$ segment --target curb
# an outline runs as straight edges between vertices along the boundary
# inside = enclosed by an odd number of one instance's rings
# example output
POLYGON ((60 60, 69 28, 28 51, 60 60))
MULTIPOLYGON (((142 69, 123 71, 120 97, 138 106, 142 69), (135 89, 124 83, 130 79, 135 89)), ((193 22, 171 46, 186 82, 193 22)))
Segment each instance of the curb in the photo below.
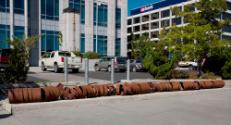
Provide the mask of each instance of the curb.
POLYGON ((7 117, 12 115, 12 106, 9 102, 8 100, 9 99, 5 100, 1 103, 3 104, 0 104, 0 108, 2 108, 2 110, 0 112, 0 118, 3 117, 7 117))

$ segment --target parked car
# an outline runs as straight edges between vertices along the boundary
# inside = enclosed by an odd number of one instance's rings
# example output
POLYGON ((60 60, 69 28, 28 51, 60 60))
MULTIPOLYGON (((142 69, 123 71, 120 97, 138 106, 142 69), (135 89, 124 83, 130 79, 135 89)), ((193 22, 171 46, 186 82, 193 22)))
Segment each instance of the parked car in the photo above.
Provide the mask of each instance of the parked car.
POLYGON ((139 60, 131 60, 130 69, 132 72, 143 71, 145 71, 145 69, 143 65, 142 60, 141 60, 137 59, 139 60))
POLYGON ((197 67, 198 66, 197 62, 191 61, 180 61, 178 64, 178 66, 187 67, 188 66, 197 67))
POLYGON ((68 58, 68 69, 71 69, 73 73, 74 72, 79 72, 80 67, 81 69, 82 63, 82 58, 80 57, 76 57, 72 52, 62 51, 54 51, 50 53, 46 53, 43 57, 45 57, 41 59, 40 63, 41 69, 42 71, 46 71, 48 69, 53 69, 55 73, 57 73, 63 71, 64 67, 64 57, 67 56, 68 58))
POLYGON ((173 70, 180 71, 189 71, 189 72, 197 69, 198 64, 196 63, 198 62, 188 61, 181 61, 177 64, 179 65, 173 70))
POLYGON ((109 72, 111 72, 111 59, 115 58, 113 59, 115 59, 114 62, 114 71, 126 71, 126 64, 127 66, 126 62, 127 58, 123 57, 105 57, 101 58, 99 62, 95 63, 94 67, 96 72, 97 71, 105 70, 109 72))
POLYGON ((0 49, 0 71, 4 71, 6 67, 7 68, 9 66, 9 62, 7 61, 9 61, 9 57, 10 55, 11 49, 0 49))
POLYGON ((193 61, 181 61, 178 63, 178 67, 185 68, 187 70, 196 70, 198 66, 198 63, 193 61))

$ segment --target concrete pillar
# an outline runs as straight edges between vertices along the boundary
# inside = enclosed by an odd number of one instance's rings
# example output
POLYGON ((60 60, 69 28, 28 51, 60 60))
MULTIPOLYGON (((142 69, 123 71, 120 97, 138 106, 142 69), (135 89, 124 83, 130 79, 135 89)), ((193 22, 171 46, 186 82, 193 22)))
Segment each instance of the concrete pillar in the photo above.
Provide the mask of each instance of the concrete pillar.
POLYGON ((10 39, 13 40, 14 34, 14 4, 13 0, 10 0, 10 39))
MULTIPOLYGON (((182 23, 180 24, 184 24, 185 20, 184 22, 184 17, 182 15, 181 21, 182 23)), ((182 11, 184 11, 184 6, 186 5, 182 4, 182 11)))
POLYGON ((91 51, 93 51, 93 39, 94 35, 93 37, 94 33, 94 11, 93 13, 94 9, 94 0, 85 0, 85 16, 86 14, 85 19, 85 50, 86 52, 91 51))
MULTIPOLYGON (((172 21, 173 17, 173 13, 171 9, 170 10, 170 19, 169 26, 172 26, 173 25, 172 21)), ((172 6, 171 8, 173 8, 172 6)))
POLYGON ((69 11, 67 13, 67 11, 63 13, 63 17, 65 18, 63 21, 64 24, 65 22, 65 25, 61 25, 62 32, 61 30, 63 37, 62 49, 66 51, 73 51, 80 50, 80 14, 79 12, 75 12, 71 10, 69 11))
MULTIPOLYGON (((59 3, 59 31, 64 31, 65 30, 65 26, 63 25, 66 25, 65 18, 64 13, 63 15, 63 10, 68 7, 68 2, 70 1, 66 0, 60 0, 59 3)), ((63 37, 63 41, 65 38, 64 37, 66 36, 66 32, 61 32, 63 37)), ((62 50, 65 48, 64 45, 60 45, 59 47, 61 51, 62 50)))
POLYGON ((122 4, 121 2, 121 56, 127 56, 127 0, 121 0, 122 4))
POLYGON ((29 37, 28 36, 28 0, 24 0, 24 11, 25 21, 25 25, 24 30, 25 38, 29 37))
POLYGON ((159 20, 158 18, 159 24, 159 35, 161 32, 161 11, 157 12, 159 13, 159 20))
POLYGON ((110 56, 114 56, 115 54, 115 47, 116 31, 116 23, 115 25, 116 19, 116 0, 108 0, 108 19, 107 34, 108 38, 107 36, 107 55, 110 56))

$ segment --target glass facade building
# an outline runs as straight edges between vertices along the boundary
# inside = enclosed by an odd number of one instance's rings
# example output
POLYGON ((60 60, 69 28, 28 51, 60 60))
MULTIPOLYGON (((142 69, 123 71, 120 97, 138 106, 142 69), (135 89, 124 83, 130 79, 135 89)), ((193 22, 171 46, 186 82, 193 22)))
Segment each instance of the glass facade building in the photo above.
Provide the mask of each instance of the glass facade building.
POLYGON ((49 52, 57 50, 59 50, 58 33, 58 25, 54 25, 58 23, 59 19, 59 0, 41 0, 41 11, 42 27, 41 36, 42 34, 41 43, 41 51, 44 52, 49 52))
POLYGON ((25 35, 25 27, 24 20, 25 22, 25 17, 24 12, 25 14, 24 4, 24 0, 11 0, 13 4, 9 4, 11 3, 10 0, 1 0, 0 3, 0 48, 7 48, 11 47, 9 46, 7 41, 14 37, 19 38, 23 38, 25 35), (11 6, 14 9, 10 10, 11 6), (11 13, 10 11, 12 11, 12 15, 11 13))
MULTIPOLYGON (((78 50, 82 53, 90 51, 93 51, 97 53, 102 56, 108 56, 106 55, 115 56, 126 56, 126 50, 122 50, 127 46, 126 33, 127 7, 127 1, 119 0, 51 0, 0 0, 0 48, 10 48, 6 41, 15 37, 19 38, 23 38, 29 36, 36 35, 40 36, 39 41, 36 46, 32 49, 31 54, 32 65, 39 65, 39 60, 42 52, 49 52, 64 49, 59 44, 58 38, 61 31, 62 34, 69 34, 64 32, 61 28, 68 23, 62 21, 65 18, 64 13, 64 9, 68 8, 73 9, 79 12, 80 22, 75 22, 80 30, 80 35, 75 37, 77 38, 76 42, 79 46, 75 49, 78 50)), ((68 31, 71 32, 71 29, 68 31)))

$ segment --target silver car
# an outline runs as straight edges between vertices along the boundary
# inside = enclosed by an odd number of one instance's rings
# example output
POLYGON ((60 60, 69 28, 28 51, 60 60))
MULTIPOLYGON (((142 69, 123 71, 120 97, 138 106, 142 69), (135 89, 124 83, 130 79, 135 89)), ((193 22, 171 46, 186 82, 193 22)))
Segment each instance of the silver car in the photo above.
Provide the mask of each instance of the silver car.
POLYGON ((143 71, 145 71, 145 69, 141 60, 131 60, 130 69, 132 72, 143 71))
POLYGON ((110 72, 111 72, 111 59, 115 58, 114 59, 114 71, 126 71, 126 62, 127 58, 123 57, 104 57, 102 58, 101 58, 99 62, 95 63, 94 67, 95 69, 95 71, 100 71, 104 70, 110 72))

